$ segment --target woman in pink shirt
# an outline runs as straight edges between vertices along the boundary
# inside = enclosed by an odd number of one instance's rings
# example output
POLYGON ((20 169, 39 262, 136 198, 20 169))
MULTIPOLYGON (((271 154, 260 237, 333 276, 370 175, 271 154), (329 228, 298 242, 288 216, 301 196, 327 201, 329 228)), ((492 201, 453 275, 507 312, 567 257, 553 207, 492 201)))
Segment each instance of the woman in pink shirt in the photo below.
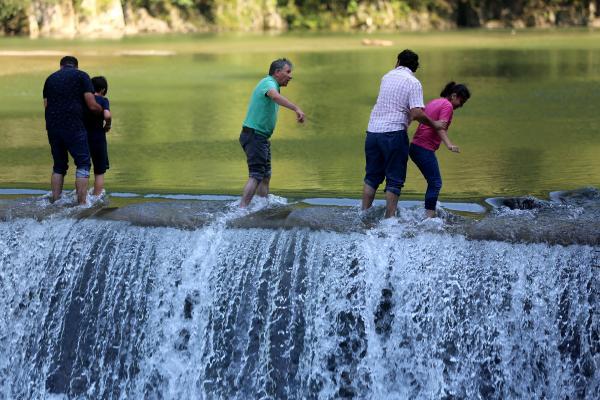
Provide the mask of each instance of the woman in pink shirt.
POLYGON ((464 84, 458 84, 451 82, 445 86, 438 99, 431 100, 427 105, 424 110, 428 117, 433 120, 447 121, 446 129, 437 131, 424 124, 419 125, 410 145, 409 154, 411 159, 418 167, 427 181, 428 185, 425 197, 425 205, 427 218, 434 218, 436 205, 442 183, 439 167, 435 153, 442 141, 451 152, 459 153, 459 147, 453 144, 448 137, 447 132, 452 120, 453 110, 462 107, 470 97, 470 92, 464 84))

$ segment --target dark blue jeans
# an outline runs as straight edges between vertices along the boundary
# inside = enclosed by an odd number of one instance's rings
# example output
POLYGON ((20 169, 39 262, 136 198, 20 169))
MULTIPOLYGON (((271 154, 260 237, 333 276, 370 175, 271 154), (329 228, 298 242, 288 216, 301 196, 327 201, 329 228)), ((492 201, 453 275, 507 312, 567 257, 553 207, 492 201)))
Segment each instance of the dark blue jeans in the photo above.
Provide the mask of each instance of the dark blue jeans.
POLYGON ((409 153, 412 160, 417 166, 427 181, 428 184, 425 196, 425 208, 428 210, 435 210, 438 198, 442 185, 442 180, 437 159, 435 155, 435 152, 411 143, 409 153))
POLYGON ((371 187, 376 190, 381 183, 386 180, 385 190, 393 193, 399 195, 406 178, 406 170, 408 158, 409 143, 406 131, 385 132, 375 133, 367 131, 365 143, 366 171, 364 182, 371 187))

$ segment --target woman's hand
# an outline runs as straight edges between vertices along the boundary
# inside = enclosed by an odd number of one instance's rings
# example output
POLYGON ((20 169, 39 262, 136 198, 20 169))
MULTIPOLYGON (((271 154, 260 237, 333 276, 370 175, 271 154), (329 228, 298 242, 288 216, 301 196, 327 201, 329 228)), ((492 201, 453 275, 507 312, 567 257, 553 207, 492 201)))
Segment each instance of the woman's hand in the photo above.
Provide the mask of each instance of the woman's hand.
POLYGON ((456 153, 460 153, 460 151, 459 147, 451 143, 447 145, 448 150, 449 150, 456 153))

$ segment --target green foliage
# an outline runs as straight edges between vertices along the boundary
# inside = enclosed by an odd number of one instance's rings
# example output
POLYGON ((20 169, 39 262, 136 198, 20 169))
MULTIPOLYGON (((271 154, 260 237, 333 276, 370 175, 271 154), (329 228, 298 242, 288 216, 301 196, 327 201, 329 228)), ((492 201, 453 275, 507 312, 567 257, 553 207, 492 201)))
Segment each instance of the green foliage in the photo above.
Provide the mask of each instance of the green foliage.
MULTIPOLYGON (((507 27, 516 22, 530 26, 585 24, 595 16, 589 15, 591 2, 600 10, 600 0, 378 0, 121 0, 121 5, 133 8, 145 8, 155 17, 168 19, 169 10, 176 6, 188 18, 200 18, 211 23, 218 29, 260 29, 259 20, 267 15, 277 14, 285 21, 288 28, 313 30, 326 29, 395 29, 403 27, 402 22, 409 20, 411 16, 424 15, 436 26, 435 21, 442 22, 442 26, 479 26, 491 20, 500 21, 507 27)), ((60 0, 0 0, 0 32, 19 32, 26 23, 28 10, 31 3, 40 4, 54 3, 60 0)), ((97 0, 98 7, 109 5, 110 0, 97 0)), ((83 0, 71 0, 76 10, 83 0)))
POLYGON ((30 0, 0 0, 0 34, 4 33, 13 34, 22 34, 27 26, 27 18, 26 11, 30 4, 30 0))
POLYGON ((5 21, 16 16, 18 13, 23 11, 27 7, 29 2, 26 0, 0 0, 0 21, 5 21))

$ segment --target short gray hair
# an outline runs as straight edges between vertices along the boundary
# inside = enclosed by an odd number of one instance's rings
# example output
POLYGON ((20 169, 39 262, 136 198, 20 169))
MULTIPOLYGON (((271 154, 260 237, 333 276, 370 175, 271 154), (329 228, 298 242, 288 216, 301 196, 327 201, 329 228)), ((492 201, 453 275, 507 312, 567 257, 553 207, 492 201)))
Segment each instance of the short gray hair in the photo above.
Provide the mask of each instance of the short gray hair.
POLYGON ((291 69, 292 67, 293 69, 293 65, 291 61, 285 58, 281 58, 272 62, 269 69, 269 75, 273 75, 276 71, 283 69, 285 65, 289 65, 291 69))

